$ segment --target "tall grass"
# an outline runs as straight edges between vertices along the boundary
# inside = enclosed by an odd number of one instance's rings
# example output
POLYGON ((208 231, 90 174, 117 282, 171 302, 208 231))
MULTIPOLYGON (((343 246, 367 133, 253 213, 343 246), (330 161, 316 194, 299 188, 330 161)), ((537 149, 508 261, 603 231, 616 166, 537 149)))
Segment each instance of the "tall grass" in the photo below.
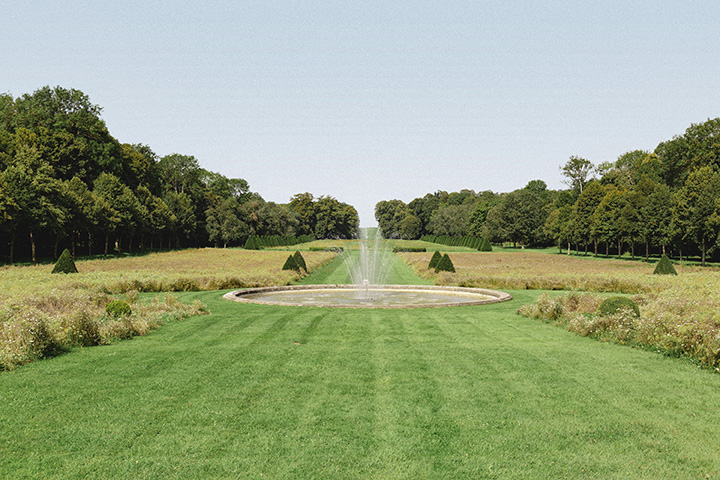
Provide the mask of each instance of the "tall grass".
MULTIPOLYGON (((202 312, 202 305, 184 305, 170 296, 148 303, 136 302, 137 292, 165 292, 210 290, 288 284, 298 279, 300 274, 280 270, 287 254, 279 251, 254 252, 235 249, 200 249, 151 254, 146 256, 117 259, 82 261, 76 262, 80 273, 69 275, 52 275, 50 265, 0 268, 0 283, 3 287, 0 293, 0 370, 8 370, 37 359, 53 355, 73 347, 106 344, 121 339, 144 334, 157 327, 167 318, 184 318, 202 312), (133 303, 131 316, 119 319, 108 318, 104 309, 113 297, 123 294, 133 303)), ((335 254, 327 252, 308 252, 305 256, 310 271, 331 260, 335 254)))
POLYGON ((580 257, 571 257, 526 251, 513 252, 455 252, 450 255, 456 270, 455 274, 437 274, 427 268, 432 252, 420 253, 403 253, 399 254, 421 277, 434 279, 436 284, 505 289, 550 290, 570 290, 627 293, 649 292, 654 289, 653 285, 658 279, 652 276, 652 267, 645 264, 612 260, 594 262, 580 257))
POLYGON ((0 303, 0 370, 9 370, 37 359, 51 356, 74 347, 108 344, 118 340, 146 334, 168 320, 179 320, 204 312, 204 307, 198 302, 187 304, 181 303, 171 296, 157 297, 149 302, 136 302, 137 294, 130 291, 126 297, 132 307, 132 314, 119 318, 110 317, 105 312, 105 306, 111 299, 107 294, 65 287, 48 292, 37 292, 26 297, 20 297, 0 303))

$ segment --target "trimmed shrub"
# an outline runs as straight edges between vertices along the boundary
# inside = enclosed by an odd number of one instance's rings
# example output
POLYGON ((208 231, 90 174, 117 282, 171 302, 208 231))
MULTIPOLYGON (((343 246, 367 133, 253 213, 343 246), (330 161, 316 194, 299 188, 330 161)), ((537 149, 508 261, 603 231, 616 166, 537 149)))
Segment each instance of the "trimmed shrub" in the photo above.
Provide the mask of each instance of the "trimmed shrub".
POLYGON ((636 317, 640 316, 639 308, 635 302, 628 297, 618 296, 614 296, 603 301, 598 308, 597 313, 602 316, 610 316, 615 314, 622 310, 627 310, 632 312, 636 317))
POLYGON ((668 274, 673 275, 678 275, 670 259, 664 254, 663 254, 660 260, 657 264, 653 273, 657 275, 664 275, 668 274))
POLYGON ((436 266, 435 273, 438 273, 444 271, 455 273, 455 269, 453 264, 448 254, 444 254, 436 266))
POLYGON ((422 247, 397 247, 397 246, 392 249, 393 253, 406 252, 426 252, 426 248, 422 247))
POLYGON ((259 236, 255 235, 251 235, 247 240, 244 246, 245 249, 254 250, 258 250, 262 249, 263 245, 262 239, 259 236))
POLYGON ((476 249, 483 252, 492 251, 492 247, 490 241, 486 238, 482 238, 480 241, 479 247, 476 249))
POLYGON ((295 259, 293 255, 289 255, 289 256, 282 268, 282 270, 294 270, 299 272, 300 268, 295 259))
POLYGON ((124 301, 118 300, 113 300, 106 305, 106 312, 109 316, 114 318, 118 318, 131 315, 132 311, 130 305, 124 301))
POLYGON ((436 250, 433 255, 429 263, 428 268, 428 269, 432 269, 436 268, 438 264, 442 257, 442 256, 439 251, 436 250))
POLYGON ((306 263, 303 257, 300 252, 301 251, 295 251, 293 257, 298 267, 305 271, 307 274, 307 268, 306 263))
POLYGON ((68 249, 65 249, 60 256, 57 261, 51 273, 78 273, 77 269, 71 254, 68 249))
POLYGON ((257 249, 254 246, 254 238, 255 237, 251 236, 249 237, 248 237, 244 245, 244 249, 251 250, 257 249))

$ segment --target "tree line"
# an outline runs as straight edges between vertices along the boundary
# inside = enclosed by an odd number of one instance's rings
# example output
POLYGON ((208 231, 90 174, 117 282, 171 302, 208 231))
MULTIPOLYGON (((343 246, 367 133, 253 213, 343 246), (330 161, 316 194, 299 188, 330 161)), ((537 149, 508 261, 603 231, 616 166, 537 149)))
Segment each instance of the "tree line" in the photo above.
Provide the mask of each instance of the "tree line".
POLYGON ((70 248, 74 255, 167 248, 210 246, 242 246, 252 235, 288 237, 310 235, 319 238, 349 238, 355 235, 360 220, 354 208, 329 196, 314 197, 311 193, 296 194, 287 205, 267 202, 258 194, 250 191, 248 183, 242 178, 231 178, 203 169, 195 157, 176 153, 160 157, 147 145, 121 143, 111 135, 100 115, 102 109, 79 90, 47 86, 14 99, 10 94, 0 94, 0 245, 6 245, 0 256, 12 264, 17 258, 29 258, 34 262, 43 257, 57 257, 59 249, 70 248))
POLYGON ((569 189, 549 190, 543 180, 533 180, 521 189, 506 193, 466 190, 449 193, 440 191, 417 198, 406 204, 399 200, 380 201, 376 206, 375 215, 382 232, 388 237, 416 239, 423 235, 480 236, 497 243, 510 243, 516 246, 557 246, 560 251, 621 256, 628 252, 633 258, 640 253, 647 259, 651 254, 665 253, 682 258, 689 255, 698 256, 704 265, 709 256, 720 257, 720 117, 689 126, 683 134, 661 143, 652 151, 635 150, 620 155, 616 161, 596 165, 583 157, 573 156, 560 168, 569 189))

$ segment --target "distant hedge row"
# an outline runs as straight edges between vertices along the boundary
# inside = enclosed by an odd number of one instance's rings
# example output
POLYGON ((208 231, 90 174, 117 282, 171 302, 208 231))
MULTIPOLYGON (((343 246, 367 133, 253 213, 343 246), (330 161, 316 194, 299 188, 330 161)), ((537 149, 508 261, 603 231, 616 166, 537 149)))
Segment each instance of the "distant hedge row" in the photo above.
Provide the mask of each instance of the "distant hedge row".
POLYGON ((426 252, 426 248, 424 247, 397 247, 397 246, 392 249, 393 253, 406 252, 426 252))
POLYGON ((422 241, 441 244, 449 246, 461 246, 474 249, 481 251, 492 251, 492 247, 489 240, 481 237, 469 236, 456 237, 447 235, 440 236, 426 235, 421 237, 422 241))
POLYGON ((247 240, 244 247, 245 249, 258 250, 262 248, 271 247, 287 246, 310 242, 316 239, 313 235, 303 235, 298 237, 294 236, 282 236, 276 235, 264 236, 252 235, 247 240))

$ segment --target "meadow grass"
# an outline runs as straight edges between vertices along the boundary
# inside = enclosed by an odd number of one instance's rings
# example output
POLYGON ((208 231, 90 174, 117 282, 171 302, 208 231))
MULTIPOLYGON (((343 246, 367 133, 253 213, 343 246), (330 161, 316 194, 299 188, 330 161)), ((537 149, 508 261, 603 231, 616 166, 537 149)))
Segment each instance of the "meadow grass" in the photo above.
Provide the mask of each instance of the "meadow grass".
MULTIPOLYGON (((0 370, 7 370, 40 358, 54 355, 71 347, 105 344, 121 339, 144 334, 162 324, 164 318, 181 318, 202 312, 202 305, 189 306, 168 300, 134 306, 134 314, 127 318, 114 319, 105 314, 105 305, 112 300, 111 294, 129 294, 134 299, 139 292, 193 291, 289 284, 301 277, 298 273, 281 270, 288 253, 275 251, 251 251, 236 249, 196 249, 150 254, 136 257, 97 259, 77 262, 80 274, 51 274, 52 266, 44 265, 26 267, 10 266, 0 269, 0 359, 0 370)), ((336 256, 331 252, 306 252, 304 256, 311 272, 336 256)))
POLYGON ((720 473, 720 396, 720 378, 686 364, 647 352, 588 340, 514 313, 519 306, 532 302, 539 292, 513 291, 513 302, 473 307, 401 310, 360 310, 239 304, 222 300, 220 292, 190 292, 177 294, 184 302, 201 301, 213 313, 170 324, 146 336, 113 345, 75 350, 65 355, 0 374, 0 478, 275 478, 385 478, 390 479, 503 478, 716 478, 720 473))

